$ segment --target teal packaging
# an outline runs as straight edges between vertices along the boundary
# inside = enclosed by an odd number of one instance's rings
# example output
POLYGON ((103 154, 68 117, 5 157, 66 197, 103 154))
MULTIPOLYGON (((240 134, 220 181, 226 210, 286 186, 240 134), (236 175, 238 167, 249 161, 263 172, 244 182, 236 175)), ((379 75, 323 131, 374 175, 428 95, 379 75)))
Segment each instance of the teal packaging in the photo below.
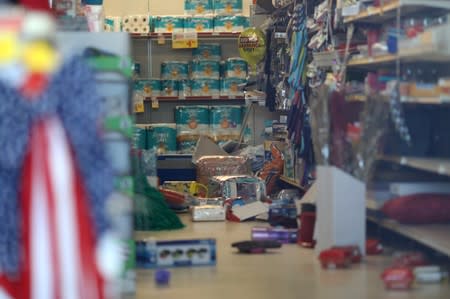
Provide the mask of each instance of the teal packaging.
POLYGON ((213 0, 184 0, 184 9, 186 14, 191 15, 213 14, 213 0))
POLYGON ((178 97, 179 95, 179 82, 176 80, 164 80, 162 81, 161 82, 161 87, 162 87, 161 91, 161 95, 163 96, 178 97))
POLYGON ((217 142, 222 142, 230 140, 238 140, 242 124, 242 107, 237 105, 224 105, 222 106, 210 106, 210 134, 213 139, 217 142))
POLYGON ((148 126, 147 136, 148 146, 149 149, 155 149, 158 154, 168 154, 176 152, 176 123, 164 123, 162 124, 152 124, 148 126))
POLYGON ((238 78, 223 78, 221 81, 221 88, 220 95, 223 96, 244 96, 243 91, 238 87, 242 84, 244 84, 248 81, 246 79, 238 78))
POLYGON ((244 59, 240 58, 230 58, 226 60, 225 65, 225 77, 232 78, 243 78, 243 79, 247 78, 248 69, 248 65, 246 61, 244 59))
POLYGON ((183 32, 184 30, 184 17, 170 16, 159 16, 154 18, 154 32, 159 33, 176 33, 183 32))
POLYGON ((188 79, 189 71, 189 64, 188 62, 176 61, 166 61, 161 63, 161 78, 164 80, 183 80, 188 79))
POLYGON ((146 127, 140 126, 136 126, 134 130, 133 136, 132 139, 132 148, 137 149, 148 149, 147 142, 147 131, 146 127))
POLYGON ((248 27, 249 22, 247 17, 241 16, 216 16, 214 20, 214 32, 241 32, 246 28, 248 27))
POLYGON ((141 94, 146 97, 151 97, 160 96, 161 94, 161 83, 159 79, 149 79, 145 80, 143 79, 141 80, 137 80, 134 85, 134 88, 135 92, 139 92, 141 94))
POLYGON ((183 98, 188 97, 192 95, 192 84, 191 80, 180 80, 178 83, 179 97, 183 98))
POLYGON ((243 11, 243 1, 241 0, 214 0, 214 10, 216 15, 228 15, 241 14, 243 11))
POLYGON ((215 79, 219 79, 220 75, 220 63, 219 61, 211 60, 194 60, 191 65, 191 78, 194 79, 201 79, 206 78, 215 79))
POLYGON ((192 96, 219 96, 220 94, 220 81, 217 79, 197 79, 192 81, 192 96))
POLYGON ((209 110, 208 106, 177 106, 175 109, 175 115, 177 134, 177 148, 178 152, 183 153, 192 153, 195 149, 195 147, 200 136, 204 135, 208 135, 209 131, 209 110))
POLYGON ((214 28, 214 20, 212 16, 208 17, 187 17, 185 20, 185 32, 213 32, 214 28))
POLYGON ((193 49, 192 53, 194 61, 195 60, 220 60, 221 58, 221 45, 218 43, 200 43, 197 48, 193 49))

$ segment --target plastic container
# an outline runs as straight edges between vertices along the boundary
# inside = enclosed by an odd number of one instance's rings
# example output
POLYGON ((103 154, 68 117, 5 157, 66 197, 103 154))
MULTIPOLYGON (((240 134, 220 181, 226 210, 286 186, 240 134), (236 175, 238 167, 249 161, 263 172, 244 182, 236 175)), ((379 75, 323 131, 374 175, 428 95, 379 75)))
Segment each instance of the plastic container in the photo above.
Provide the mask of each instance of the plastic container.
POLYGON ((220 74, 220 65, 219 61, 211 60, 194 60, 191 65, 191 78, 194 79, 217 79, 218 81, 220 74))
POLYGON ((198 48, 193 49, 192 53, 194 61, 195 60, 220 60, 221 58, 221 45, 218 43, 202 43, 200 44, 199 44, 198 48))
POLYGON ((189 64, 188 62, 180 61, 165 61, 161 63, 161 78, 164 80, 184 80, 188 79, 189 71, 189 64))

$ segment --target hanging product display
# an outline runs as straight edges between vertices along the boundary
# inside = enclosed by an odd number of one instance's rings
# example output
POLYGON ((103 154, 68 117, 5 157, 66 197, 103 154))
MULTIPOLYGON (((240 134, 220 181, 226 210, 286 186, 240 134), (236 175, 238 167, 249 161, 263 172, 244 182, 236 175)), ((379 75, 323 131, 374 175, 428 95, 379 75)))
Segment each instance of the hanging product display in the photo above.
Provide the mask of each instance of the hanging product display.
POLYGON ((266 50, 266 46, 264 34, 260 29, 254 28, 248 28, 241 33, 239 37, 238 42, 239 53, 242 58, 247 61, 250 66, 252 71, 255 72, 256 70, 256 65, 264 58, 266 50))

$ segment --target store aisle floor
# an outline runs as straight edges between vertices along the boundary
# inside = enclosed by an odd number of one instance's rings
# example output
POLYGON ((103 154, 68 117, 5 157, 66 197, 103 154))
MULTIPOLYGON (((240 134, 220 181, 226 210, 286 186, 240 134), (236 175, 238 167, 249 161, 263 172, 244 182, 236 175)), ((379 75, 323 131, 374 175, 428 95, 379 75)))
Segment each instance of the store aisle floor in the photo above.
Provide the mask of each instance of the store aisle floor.
POLYGON ((253 255, 237 254, 235 249, 229 245, 236 241, 249 239, 251 227, 262 224, 253 222, 240 223, 222 222, 192 223, 188 215, 183 215, 182 219, 186 226, 184 230, 159 232, 136 232, 135 239, 154 237, 158 240, 165 240, 199 238, 217 238, 217 267, 171 268, 171 281, 169 286, 160 288, 154 285, 153 270, 137 270, 137 299, 151 298, 168 299, 293 299, 301 298, 308 299, 379 299, 391 298, 400 299, 407 298, 450 299, 450 287, 449 283, 434 285, 416 285, 413 291, 386 291, 379 275, 389 262, 389 257, 368 257, 361 265, 353 265, 351 269, 339 270, 322 270, 314 254, 313 250, 301 248, 296 245, 285 245, 280 249, 267 254, 253 255))

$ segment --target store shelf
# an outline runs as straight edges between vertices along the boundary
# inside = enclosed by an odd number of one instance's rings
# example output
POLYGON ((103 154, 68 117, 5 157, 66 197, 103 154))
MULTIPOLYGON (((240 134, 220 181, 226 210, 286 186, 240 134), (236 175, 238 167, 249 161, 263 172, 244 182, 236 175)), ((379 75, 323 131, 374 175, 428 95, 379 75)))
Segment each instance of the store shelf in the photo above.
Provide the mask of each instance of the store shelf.
POLYGON ((391 156, 382 156, 378 160, 386 161, 413 168, 430 172, 442 175, 450 176, 450 159, 426 158, 405 157, 391 156))
POLYGON ((281 175, 279 179, 286 183, 291 185, 304 191, 306 191, 306 190, 300 183, 296 181, 291 178, 289 178, 285 176, 281 175))
MULTIPOLYGON (((407 104, 423 104, 425 105, 450 104, 450 102, 443 101, 438 97, 402 97, 400 102, 407 104)), ((349 94, 351 95, 346 95, 346 100, 349 102, 363 102, 367 100, 367 95, 361 94, 349 94)), ((390 99, 386 96, 381 96, 381 97, 384 101, 388 101, 390 99)))
POLYGON ((450 9, 450 1, 444 0, 433 0, 429 1, 417 0, 394 0, 382 6, 378 7, 368 7, 368 9, 359 13, 359 14, 345 18, 344 21, 346 24, 355 22, 364 23, 377 23, 375 24, 383 23, 396 17, 396 12, 398 8, 401 8, 401 12, 402 16, 408 15, 423 11, 423 9, 432 9, 436 10, 441 9, 450 9))
POLYGON ((450 59, 450 55, 441 53, 434 51, 424 51, 420 48, 415 48, 417 49, 401 50, 400 51, 399 55, 388 54, 372 57, 365 57, 359 58, 357 57, 350 60, 347 67, 362 68, 377 68, 380 66, 387 66, 395 64, 397 57, 403 63, 431 62, 435 62, 438 63, 442 62, 449 63, 450 59))
POLYGON ((149 101, 155 100, 164 102, 165 101, 244 101, 246 97, 242 96, 222 96, 218 97, 206 96, 188 96, 184 98, 178 97, 163 96, 160 96, 152 98, 147 98, 144 100, 149 101))
POLYGON ((370 216, 366 218, 370 221, 374 222, 383 227, 407 237, 415 240, 416 241, 436 250, 450 257, 450 224, 440 224, 418 225, 409 225, 401 224, 393 220, 389 219, 378 219, 374 216, 370 216))
MULTIPOLYGON (((239 32, 215 32, 209 33, 203 32, 205 33, 199 33, 197 34, 199 39, 214 39, 233 38, 237 38, 239 37, 241 33, 239 32)), ((157 39, 162 37, 171 39, 172 37, 172 33, 145 33, 143 34, 139 33, 135 33, 137 34, 132 33, 131 36, 134 39, 157 39)))

